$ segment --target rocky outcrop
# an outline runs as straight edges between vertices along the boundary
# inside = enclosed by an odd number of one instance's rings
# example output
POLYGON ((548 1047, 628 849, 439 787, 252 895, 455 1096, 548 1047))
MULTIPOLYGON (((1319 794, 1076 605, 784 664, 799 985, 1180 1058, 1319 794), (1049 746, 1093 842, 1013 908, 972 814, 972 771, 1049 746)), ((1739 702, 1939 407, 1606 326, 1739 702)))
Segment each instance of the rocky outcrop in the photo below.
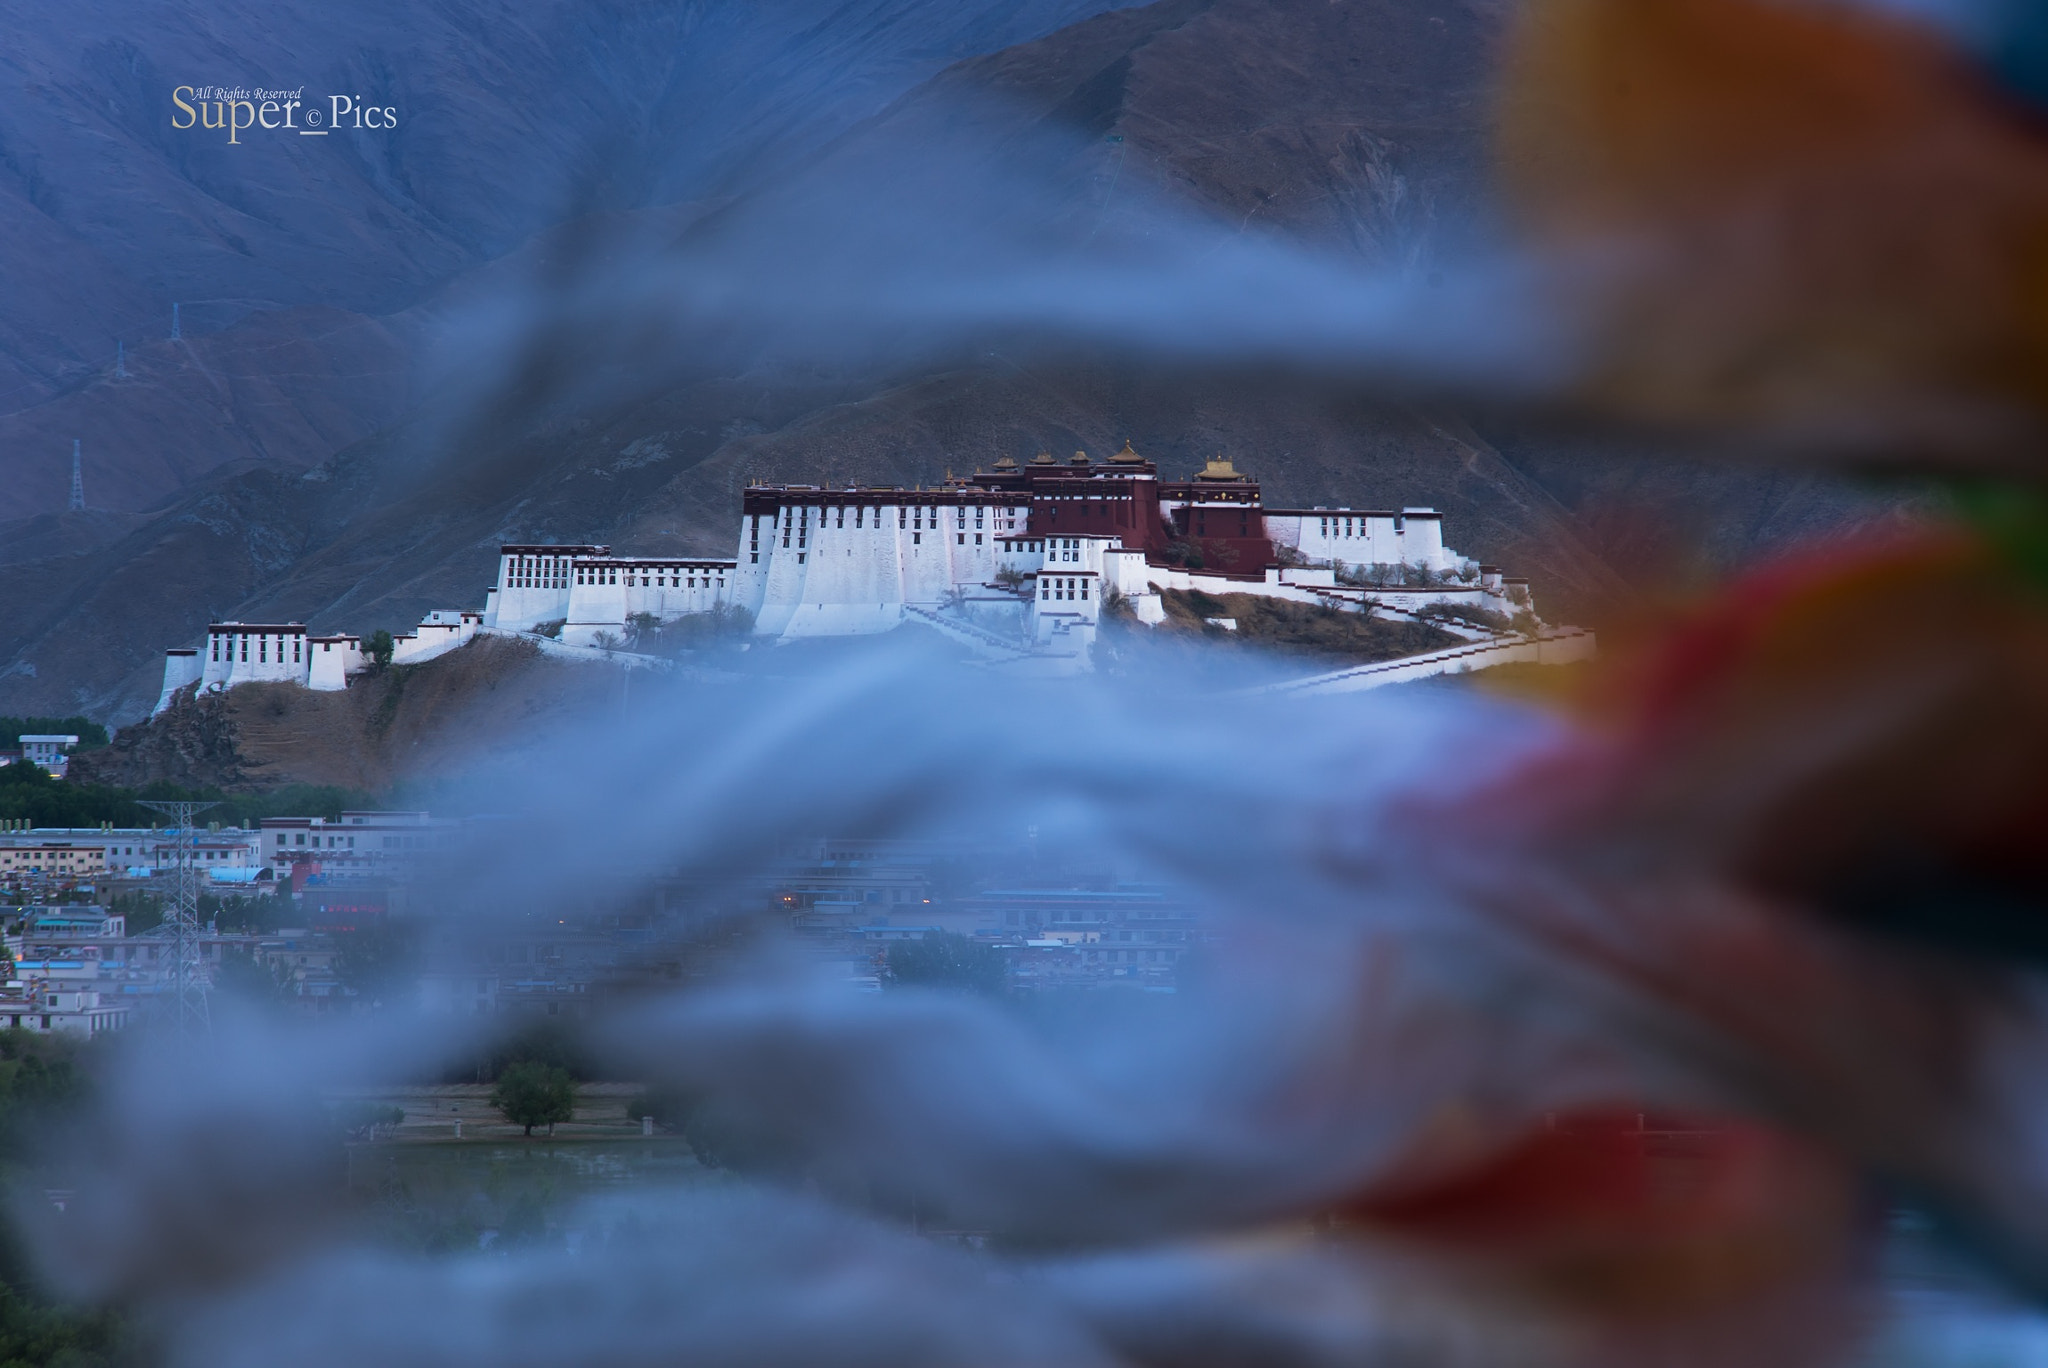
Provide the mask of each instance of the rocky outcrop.
POLYGON ((77 755, 69 767, 68 779, 76 783, 138 788, 160 781, 186 788, 241 788, 247 785, 247 769, 240 754, 237 700, 226 694, 196 696, 188 689, 166 710, 147 723, 122 728, 107 747, 77 755))

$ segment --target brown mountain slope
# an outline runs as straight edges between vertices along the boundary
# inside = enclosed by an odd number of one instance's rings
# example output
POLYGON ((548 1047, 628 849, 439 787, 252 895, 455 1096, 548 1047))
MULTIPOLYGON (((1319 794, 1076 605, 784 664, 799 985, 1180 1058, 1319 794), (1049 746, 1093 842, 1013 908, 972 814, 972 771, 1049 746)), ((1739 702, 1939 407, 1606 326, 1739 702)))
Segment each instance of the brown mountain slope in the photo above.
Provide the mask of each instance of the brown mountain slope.
POLYGON ((308 307, 254 314, 220 331, 174 341, 160 338, 128 348, 125 379, 117 375, 111 353, 99 375, 41 403, 0 415, 0 444, 12 478, 0 482, 0 520, 65 506, 69 488, 72 440, 79 439, 88 508, 131 512, 155 508, 219 466, 264 460, 296 473, 399 418, 412 400, 411 378, 416 362, 416 326, 407 319, 377 320, 335 309, 308 307))
POLYGON ((109 748, 83 754, 74 762, 73 777, 85 782, 139 787, 162 779, 185 786, 263 789, 301 782, 373 792, 449 774, 469 758, 519 743, 541 728, 617 706, 621 672, 601 665, 549 661, 529 644, 486 637, 437 660, 360 677, 343 693, 317 693, 286 685, 250 685, 219 695, 185 700, 147 725, 125 728, 109 748))

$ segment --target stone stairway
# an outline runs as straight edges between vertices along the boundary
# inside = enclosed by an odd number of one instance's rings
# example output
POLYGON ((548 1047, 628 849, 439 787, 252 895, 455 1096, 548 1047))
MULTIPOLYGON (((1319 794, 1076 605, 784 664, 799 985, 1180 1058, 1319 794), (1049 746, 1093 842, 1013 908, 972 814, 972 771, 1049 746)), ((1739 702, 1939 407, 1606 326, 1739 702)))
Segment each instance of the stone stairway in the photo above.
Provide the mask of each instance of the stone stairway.
POLYGON ((947 617, 936 611, 915 605, 904 604, 906 618, 931 626, 989 659, 1010 660, 1026 658, 1033 654, 1027 646, 972 623, 947 617))

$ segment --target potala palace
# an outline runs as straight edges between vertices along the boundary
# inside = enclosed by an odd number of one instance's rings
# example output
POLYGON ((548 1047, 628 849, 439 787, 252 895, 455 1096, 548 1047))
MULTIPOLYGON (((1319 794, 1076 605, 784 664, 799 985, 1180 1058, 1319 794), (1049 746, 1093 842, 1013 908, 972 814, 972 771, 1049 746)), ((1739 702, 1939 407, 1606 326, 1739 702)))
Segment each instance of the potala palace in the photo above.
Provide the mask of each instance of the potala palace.
MULTIPOLYGON (((757 640, 883 633, 913 621, 940 630, 991 660, 1084 670, 1105 606, 1126 606, 1142 624, 1163 622, 1162 589, 1257 595, 1402 617, 1443 604, 1534 620, 1527 583, 1462 558, 1444 545, 1441 515, 1434 510, 1266 509, 1257 482, 1218 459, 1186 481, 1169 480, 1128 445, 1104 462, 1042 454, 928 489, 756 484, 745 491, 738 548, 732 560, 618 556, 604 545, 505 545, 482 611, 439 610, 394 642, 394 665, 430 660, 481 633, 529 637, 553 652, 592 658, 634 658, 629 646, 642 627, 718 611, 744 610, 757 640)), ((335 691, 368 666, 361 637, 309 635, 303 624, 213 623, 202 646, 168 652, 159 712, 186 688, 213 691, 264 679, 335 691)), ((1568 630, 1515 634, 1531 659, 1570 659, 1591 653, 1592 636, 1568 630)), ((1454 621, 1440 623, 1482 650, 1509 650, 1507 634, 1454 621)))

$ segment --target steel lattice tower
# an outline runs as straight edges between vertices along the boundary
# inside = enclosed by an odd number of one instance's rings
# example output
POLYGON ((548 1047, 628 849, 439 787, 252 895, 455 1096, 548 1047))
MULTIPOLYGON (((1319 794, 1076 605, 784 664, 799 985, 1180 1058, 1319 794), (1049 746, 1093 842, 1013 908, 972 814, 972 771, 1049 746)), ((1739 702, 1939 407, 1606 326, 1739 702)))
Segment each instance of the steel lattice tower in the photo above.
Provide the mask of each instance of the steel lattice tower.
POLYGON ((70 511, 83 511, 85 506, 83 489, 80 441, 74 438, 69 506, 70 511))
POLYGON ((165 909, 163 925, 167 957, 159 957, 158 974, 169 988, 168 1007, 172 1024, 180 1036, 211 1029, 207 995, 211 984, 202 955, 198 915, 199 875, 194 848, 194 816, 217 805, 213 803, 143 801, 139 805, 164 814, 173 821, 176 889, 173 905, 165 909))

